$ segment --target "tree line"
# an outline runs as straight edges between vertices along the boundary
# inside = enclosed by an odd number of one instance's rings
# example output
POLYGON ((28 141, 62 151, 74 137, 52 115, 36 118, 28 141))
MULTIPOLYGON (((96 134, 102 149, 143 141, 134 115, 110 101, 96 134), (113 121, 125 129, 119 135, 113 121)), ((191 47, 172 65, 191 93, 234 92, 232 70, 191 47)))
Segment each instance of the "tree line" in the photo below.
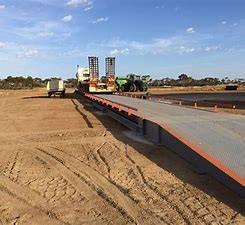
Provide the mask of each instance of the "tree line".
MULTIPOLYGON (((4 79, 0 79, 0 89, 16 90, 25 89, 30 89, 38 87, 46 87, 48 81, 55 78, 58 79, 60 78, 53 77, 49 79, 34 78, 30 76, 25 77, 23 76, 8 76, 8 77, 4 79)), ((71 78, 66 80, 65 81, 67 87, 76 87, 76 79, 71 78)))
POLYGON ((241 78, 235 79, 229 79, 229 77, 226 77, 222 79, 211 77, 207 77, 199 79, 195 79, 190 76, 189 76, 186 74, 180 74, 182 75, 178 76, 178 79, 168 78, 159 79, 151 80, 149 84, 151 86, 184 86, 182 87, 191 86, 202 86, 211 85, 230 84, 230 83, 235 84, 245 84, 245 79, 241 78))
MULTIPOLYGON (((199 79, 195 79, 190 76, 186 74, 181 74, 177 79, 171 78, 165 77, 167 78, 157 79, 150 79, 149 84, 149 86, 163 87, 166 86, 203 86, 210 85, 229 84, 231 84, 229 83, 241 85, 241 84, 245 85, 245 80, 244 78, 236 79, 230 79, 226 77, 222 79, 211 77, 207 77, 199 79)), ((57 77, 53 77, 49 79, 34 78, 30 76, 25 77, 23 76, 8 76, 8 77, 4 79, 0 79, 0 89, 11 89, 15 90, 22 89, 30 89, 38 87, 45 87, 50 79, 56 78, 57 77)), ((72 78, 65 80, 66 87, 70 87, 72 88, 76 87, 77 81, 76 79, 72 78)))

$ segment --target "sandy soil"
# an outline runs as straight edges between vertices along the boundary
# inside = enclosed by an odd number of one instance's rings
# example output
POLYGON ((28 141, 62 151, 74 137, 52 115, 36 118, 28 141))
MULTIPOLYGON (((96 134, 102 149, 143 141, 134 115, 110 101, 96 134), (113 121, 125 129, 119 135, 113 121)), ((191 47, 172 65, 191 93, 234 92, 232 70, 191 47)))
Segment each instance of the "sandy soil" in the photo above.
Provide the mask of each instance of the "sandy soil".
POLYGON ((89 103, 73 94, 69 94, 65 99, 41 97, 46 94, 45 90, 33 90, 31 91, 0 91, 0 144, 0 224, 44 224, 48 225, 61 224, 72 224, 76 225, 85 224, 237 224, 245 222, 244 217, 244 200, 208 176, 195 174, 190 165, 177 156, 163 147, 158 147, 146 142, 140 142, 140 138, 130 139, 131 133, 125 128, 106 116, 92 108, 89 103))
POLYGON ((208 86, 197 86, 179 87, 151 87, 149 88, 149 92, 152 94, 158 95, 159 94, 184 93, 224 93, 229 93, 244 92, 245 90, 245 85, 239 85, 239 87, 237 91, 226 91, 225 88, 226 85, 222 85, 210 86, 206 85, 208 86))

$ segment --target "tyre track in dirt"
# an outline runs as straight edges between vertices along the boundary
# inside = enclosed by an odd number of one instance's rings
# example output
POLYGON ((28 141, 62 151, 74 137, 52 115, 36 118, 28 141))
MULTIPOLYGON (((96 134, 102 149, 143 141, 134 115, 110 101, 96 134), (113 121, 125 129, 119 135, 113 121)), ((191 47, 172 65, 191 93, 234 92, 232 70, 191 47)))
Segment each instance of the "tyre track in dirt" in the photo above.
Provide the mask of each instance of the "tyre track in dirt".
MULTIPOLYGON (((73 168, 75 170, 71 170, 70 165, 68 166, 63 159, 61 159, 40 148, 37 148, 39 157, 40 157, 45 161, 51 165, 58 171, 62 171, 62 176, 63 176, 79 190, 85 197, 91 201, 95 200, 94 205, 96 205, 100 211, 103 211, 104 207, 104 205, 103 200, 107 202, 107 207, 109 202, 110 210, 114 209, 118 211, 126 221, 133 223, 135 222, 133 218, 125 213, 124 210, 117 206, 117 204, 110 199, 104 192, 103 189, 100 188, 96 186, 89 180, 84 176, 81 175, 77 170, 73 168), (101 199, 97 197, 100 195, 101 199)), ((31 151, 32 154, 35 154, 35 152, 31 151)))
MULTIPOLYGON (((125 156, 132 165, 135 172, 134 172, 144 185, 149 189, 148 194, 153 193, 157 195, 159 199, 156 201, 165 201, 160 203, 161 210, 164 211, 164 207, 170 206, 173 211, 178 213, 179 217, 182 218, 185 224, 209 224, 213 222, 219 222, 226 224, 225 219, 226 215, 222 213, 218 202, 213 202, 213 204, 216 210, 212 211, 202 202, 209 202, 209 198, 207 196, 204 201, 201 193, 194 189, 189 187, 190 185, 181 183, 173 186, 168 186, 167 189, 162 192, 158 187, 153 184, 145 177, 144 173, 141 168, 129 154, 128 147, 126 144, 125 149, 125 156)), ((151 208, 148 209, 163 221, 163 222, 167 223, 172 220, 170 218, 166 220, 166 216, 162 217, 163 216, 157 214, 158 204, 155 204, 155 208, 153 212, 151 208)), ((122 148, 117 146, 112 143, 111 147, 118 149, 118 152, 122 151, 122 148)), ((227 216, 227 221, 232 220, 231 215, 227 216)), ((215 199, 210 199, 212 201, 215 199)))
MULTIPOLYGON (((127 190, 122 186, 112 179, 111 174, 110 175, 111 169, 109 163, 107 162, 105 157, 104 157, 100 151, 102 150, 100 148, 99 151, 96 152, 104 163, 106 167, 107 168, 109 181, 117 187, 122 192, 129 198, 133 201, 138 204, 139 202, 128 193, 128 190, 127 190)), ((164 222, 164 224, 170 225, 170 223, 163 217, 156 214, 151 210, 149 209, 145 209, 145 211, 152 215, 154 214, 159 220, 159 221, 164 222)), ((107 144, 111 147, 112 145, 109 143, 105 143, 107 144)))
POLYGON ((12 167, 12 163, 16 155, 17 152, 14 148, 14 151, 3 151, 3 150, 1 147, 2 152, 1 150, 1 155, 0 157, 4 158, 3 159, 2 161, 1 159, 0 168, 0 173, 4 173, 5 174, 10 173, 10 168, 12 167))
MULTIPOLYGON (((186 215, 186 211, 182 210, 179 206, 179 202, 177 203, 171 199, 170 199, 168 195, 164 195, 160 192, 156 189, 158 188, 152 186, 147 180, 142 170, 138 164, 134 161, 132 157, 129 156, 128 149, 128 145, 125 145, 125 155, 128 160, 133 164, 137 171, 140 175, 141 179, 146 186, 158 196, 163 200, 167 202, 168 206, 169 204, 173 210, 177 212, 179 216, 183 219, 185 223, 190 225, 196 223, 196 221, 193 221, 194 217, 194 213, 191 217, 191 218, 186 215)), ((201 220, 203 221, 200 221, 200 224, 205 221, 201 220)))
MULTIPOLYGON (((127 155, 126 154, 126 158, 135 168, 137 172, 136 173, 141 180, 147 187, 150 186, 146 180, 145 176, 144 175, 140 169, 132 159, 127 155)), ((135 202, 138 202, 138 200, 137 200, 128 193, 128 190, 124 190, 126 189, 122 186, 121 186, 111 178, 110 173, 109 175, 109 181, 120 189, 126 195, 135 202)), ((149 214, 153 214, 160 220, 165 224, 171 224, 170 222, 165 219, 166 218, 162 216, 157 214, 153 210, 148 208, 149 209, 145 209, 149 214)), ((101 152, 99 151, 99 153, 100 157, 108 169, 109 172, 111 169, 109 165, 106 160, 106 158, 102 156, 101 152)), ((121 152, 119 151, 123 150, 114 144, 109 143, 111 142, 106 143, 111 147, 109 148, 113 148, 117 149, 117 152, 121 152)), ((150 190, 154 192, 154 194, 157 194, 158 198, 159 196, 162 201, 163 199, 163 197, 158 195, 160 194, 155 191, 156 190, 151 190, 154 188, 150 188, 150 190)), ((180 218, 182 218, 184 222, 183 215, 183 214, 180 213, 180 209, 179 211, 174 211, 177 212, 180 218)), ((191 222, 189 220, 188 223, 185 220, 185 224, 187 224, 191 222)), ((169 204, 169 201, 166 201, 167 204, 169 204)), ((164 211, 164 208, 160 209, 164 211)), ((101 148, 98 150, 103 150, 101 148)), ((126 160, 125 159, 121 159, 124 160, 126 160)))
POLYGON ((18 181, 20 170, 21 164, 20 166, 21 162, 21 159, 20 154, 23 154, 19 151, 16 151, 14 154, 14 158, 12 160, 8 161, 8 163, 3 171, 3 175, 4 174, 10 178, 11 180, 15 182, 18 181))
MULTIPOLYGON (((69 132, 70 134, 75 133, 82 133, 82 134, 90 132, 98 134, 102 133, 99 135, 104 137, 109 133, 103 126, 99 127, 94 127, 93 129, 85 127, 73 129, 72 130, 68 129, 59 129, 58 131, 56 130, 48 130, 40 132, 41 131, 36 131, 30 132, 32 131, 18 132, 6 132, 8 133, 1 131, 0 133, 0 137, 8 138, 8 139, 15 135, 28 136, 32 136, 30 137, 42 135, 44 134, 49 136, 55 134, 56 134, 59 132, 63 133, 64 132, 69 132)), ((87 137, 90 138, 92 137, 87 137)))
POLYGON ((44 155, 44 160, 49 161, 50 157, 54 159, 58 162, 70 172, 68 173, 73 173, 78 178, 87 184, 88 186, 113 207, 117 209, 123 217, 125 217, 129 222, 137 224, 159 224, 159 220, 146 214, 148 220, 147 222, 143 220, 144 216, 142 214, 142 210, 129 198, 123 193, 117 187, 111 183, 103 176, 79 160, 71 157, 63 152, 57 150, 51 153, 49 151, 45 150, 39 148, 38 150, 46 154, 46 158, 44 155), (53 155, 55 152, 55 156, 53 155), (48 159, 47 154, 49 157, 48 159))
POLYGON ((119 223, 120 219, 117 219, 118 215, 115 216, 115 212, 111 209, 107 209, 108 205, 98 199, 98 196, 93 193, 90 188, 89 188, 69 170, 63 166, 56 160, 55 160, 43 153, 31 150, 24 150, 33 156, 37 155, 52 171, 52 175, 55 172, 59 174, 50 178, 49 177, 39 178, 28 182, 29 187, 36 192, 50 203, 55 203, 50 205, 57 209, 57 215, 62 215, 65 217, 64 221, 68 219, 72 221, 71 224, 103 224, 111 224, 112 220, 117 222, 117 224, 125 224, 123 223, 119 223), (105 217, 101 212, 106 209, 109 210, 113 216, 112 219, 105 217), (61 180, 61 182, 58 182, 59 190, 53 180, 61 180), (70 214, 74 217, 79 217, 75 220, 69 216, 70 214), (74 194, 77 194, 76 198, 73 199, 74 194), (85 222, 85 218, 89 216, 89 221, 87 218, 85 222), (37 184, 32 185, 34 181, 37 184), (40 189, 40 186, 45 187, 40 189), (49 188, 51 184, 52 188, 49 188))
MULTIPOLYGON (((186 224, 209 224, 218 222, 225 223, 225 221, 221 220, 220 217, 224 218, 226 215, 219 209, 218 202, 210 202, 210 204, 214 206, 215 210, 213 211, 208 208, 208 205, 203 204, 201 200, 202 200, 200 193, 197 193, 197 190, 193 189, 190 189, 188 184, 183 184, 172 187, 173 188, 169 187, 169 190, 163 194, 161 192, 156 186, 148 182, 141 168, 129 154, 128 147, 126 144, 125 149, 125 155, 128 160, 133 164, 140 175, 143 182, 148 188, 159 196, 162 200, 166 201, 168 205, 178 213, 184 220, 186 224)), ((234 221, 234 218, 226 218, 232 221, 234 221)), ((208 196, 204 199, 208 202, 208 196)))
POLYGON ((4 145, 2 149, 2 150, 11 148, 12 147, 16 148, 16 147, 20 148, 24 148, 30 145, 31 144, 36 145, 41 144, 45 145, 50 144, 55 144, 59 143, 64 145, 66 144, 70 144, 72 140, 72 144, 80 144, 82 140, 82 142, 83 144, 98 143, 104 142, 104 137, 100 137, 100 136, 98 137, 89 138, 84 138, 84 140, 81 138, 80 140, 76 138, 78 137, 69 138, 69 140, 64 140, 63 141, 61 136, 60 139, 62 140, 57 139, 58 140, 46 140, 32 141, 28 141, 28 143, 18 143, 18 140, 16 144, 16 140, 9 140, 9 143, 4 145))
MULTIPOLYGON (((97 146, 92 150, 88 156, 88 157, 91 156, 96 162, 96 166, 100 167, 101 165, 105 171, 107 175, 108 176, 109 176, 109 172, 107 167, 104 162, 101 158, 98 152, 105 146, 106 142, 103 141, 102 143, 97 146)), ((68 154, 73 158, 81 162, 82 163, 84 163, 85 162, 81 160, 68 153, 65 152, 58 148, 53 148, 55 149, 66 154, 68 154)), ((101 174, 103 177, 104 175, 104 174, 100 169, 92 168, 93 169, 97 172, 101 174)), ((86 163, 87 166, 92 167, 90 166, 86 163)), ((88 161, 90 161, 89 159, 88 161)))
MULTIPOLYGON (((11 201, 15 201, 18 202, 19 201, 30 208, 30 207, 36 211, 40 213, 45 214, 47 218, 48 217, 59 222, 59 224, 70 225, 72 225, 70 223, 60 220, 57 216, 54 209, 49 205, 47 201, 46 201, 39 195, 34 191, 33 191, 25 186, 17 184, 17 183, 12 181, 8 178, 3 175, 0 174, 1 183, 0 185, 0 189, 1 193, 7 194, 11 199, 11 201)), ((16 206, 21 205, 17 203, 16 206)))
MULTIPOLYGON (((126 189, 113 179, 109 173, 109 181, 116 186, 120 190, 128 197, 133 201, 137 203, 139 202, 138 200, 133 197, 129 194, 127 189, 126 189)), ((162 223, 167 224, 172 224, 163 217, 165 216, 161 216, 155 213, 152 209, 148 208, 146 208, 145 211, 146 211, 150 214, 154 215, 161 221, 161 225, 162 223)), ((106 166, 108 169, 108 171, 111 171, 111 169, 106 159, 102 154, 100 151, 102 151, 102 148, 100 148, 98 153, 106 166)), ((110 147, 108 148, 113 148, 117 149, 116 152, 120 152, 122 149, 115 145, 108 142, 109 143, 105 143, 110 147)), ((141 179, 142 181, 143 179, 141 177, 142 174, 137 173, 141 179)), ((160 209, 163 211, 164 211, 164 208, 160 209)), ((125 159, 122 158, 123 162, 125 159)), ((131 161, 128 162, 132 163, 131 161)), ((121 157, 121 156, 122 155, 118 156, 121 157)), ((144 183, 143 180, 142 183, 144 183)), ((135 166, 134 164, 133 167, 135 166)), ((131 188, 133 188, 132 186, 131 188)), ((161 199, 162 201, 162 198, 161 199)))
POLYGON ((7 225, 12 225, 23 224, 27 225, 40 224, 45 224, 60 225, 64 224, 64 223, 60 221, 53 218, 51 214, 48 215, 45 213, 36 208, 34 208, 28 204, 21 202, 13 196, 8 191, 3 188, 0 192, 0 224, 7 225))
POLYGON ((92 152, 99 155, 95 156, 93 156, 97 158, 96 162, 98 163, 97 166, 100 166, 102 163, 106 169, 106 174, 102 173, 102 171, 101 171, 93 166, 94 165, 90 165, 86 162, 75 156, 56 147, 50 147, 52 148, 59 151, 63 152, 63 153, 68 155, 76 160, 80 161, 80 162, 85 164, 90 167, 98 173, 102 175, 102 176, 106 176, 108 181, 109 182, 113 185, 117 187, 121 192, 137 204, 137 202, 132 196, 128 194, 128 190, 127 190, 122 186, 114 181, 112 177, 111 179, 111 169, 106 159, 102 154, 101 152, 102 148, 109 144, 107 143, 103 144, 102 142, 102 145, 97 146, 92 152), (99 154, 97 151, 99 148, 99 154), (100 158, 100 160, 97 159, 100 158))
MULTIPOLYGON (((130 171, 134 170, 134 174, 138 177, 143 185, 144 183, 144 185, 143 189, 147 188, 147 195, 151 195, 153 200, 155 195, 159 198, 158 201, 164 201, 165 205, 164 206, 170 205, 172 207, 167 206, 168 210, 172 209, 172 214, 169 212, 167 216, 171 216, 171 214, 175 219, 176 215, 175 215, 177 212, 178 219, 174 221, 170 222, 173 218, 167 218, 166 215, 162 216, 161 213, 164 212, 164 208, 161 206, 159 210, 156 210, 159 206, 155 205, 156 209, 155 208, 153 212, 153 209, 149 208, 147 210, 161 220, 164 224, 168 224, 177 223, 191 224, 191 223, 181 212, 177 207, 177 210, 174 204, 173 206, 171 202, 169 205, 169 201, 166 200, 165 196, 163 196, 152 187, 147 181, 143 173, 140 168, 135 162, 128 154, 126 148, 127 150, 127 145, 124 146, 124 151, 125 157, 132 166, 131 168, 130 166, 130 171), (158 211, 159 213, 156 212, 158 211)), ((111 147, 116 149, 119 151, 123 150, 117 146, 113 143, 111 143, 111 147)))
POLYGON ((95 151, 94 151, 97 156, 105 167, 106 168, 109 179, 111 180, 110 171, 111 169, 109 165, 106 161, 105 157, 102 155, 101 151, 102 147, 103 147, 108 143, 104 142, 102 145, 95 149, 95 151))
POLYGON ((102 163, 106 169, 106 175, 96 168, 94 166, 90 165, 84 161, 77 157, 71 154, 56 147, 50 147, 52 148, 59 151, 63 152, 63 153, 68 155, 76 160, 80 161, 80 162, 85 164, 90 167, 98 173, 102 175, 102 176, 106 176, 108 178, 108 182, 115 186, 125 195, 137 204, 138 203, 132 196, 128 194, 128 190, 127 190, 122 186, 114 181, 112 177, 111 176, 111 169, 108 162, 107 162, 106 158, 102 155, 101 150, 109 144, 106 142, 105 142, 95 148, 92 152, 94 152, 94 154, 96 154, 96 162, 99 163, 97 166, 100 166, 102 163))
MULTIPOLYGON (((31 213, 37 208, 41 210, 48 208, 48 215, 54 215, 57 220, 62 222, 62 224, 78 224, 92 224, 94 223, 107 224, 110 222, 99 212, 88 204, 86 199, 73 188, 71 184, 68 184, 66 180, 62 179, 59 177, 52 175, 55 177, 46 177, 42 178, 38 177, 27 182, 21 180, 18 182, 14 180, 13 183, 22 187, 26 187, 29 192, 29 196, 18 192, 14 194, 11 194, 15 199, 19 200, 20 204, 28 204, 28 208, 31 213), (79 215, 79 220, 75 221, 69 219, 69 213, 79 215), (30 199, 34 192, 35 193, 34 200, 30 203, 29 199, 30 199), (82 206, 84 208, 80 213, 76 212, 77 209, 82 206), (65 186, 61 183, 65 181, 65 186), (43 202, 39 200, 43 198, 43 202), (55 182, 60 180, 62 182, 55 182), (84 204, 84 199, 85 201, 86 204, 84 204), (28 197, 28 199, 25 198, 28 197)), ((40 157, 36 156, 38 164, 39 163, 48 165, 40 157)), ((2 188, 7 193, 11 193, 11 191, 6 189, 9 188, 9 183, 7 183, 6 187, 2 188)), ((26 157, 31 154, 25 154, 26 157)), ((13 158, 16 158, 16 155, 13 155, 13 158)), ((16 207, 16 210, 19 211, 19 208, 16 207)), ((26 153, 29 151, 22 150, 26 153)), ((0 175, 0 179, 2 182, 2 178, 0 175)), ((11 190, 15 190, 14 186, 11 190)))

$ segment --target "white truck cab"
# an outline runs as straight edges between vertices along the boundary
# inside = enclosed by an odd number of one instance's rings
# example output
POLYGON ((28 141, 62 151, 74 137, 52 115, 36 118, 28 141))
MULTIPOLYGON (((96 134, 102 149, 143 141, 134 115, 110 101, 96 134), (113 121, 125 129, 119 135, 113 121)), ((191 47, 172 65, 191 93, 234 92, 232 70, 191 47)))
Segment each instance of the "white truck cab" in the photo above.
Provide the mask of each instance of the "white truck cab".
POLYGON ((78 66, 76 75, 78 82, 82 82, 81 83, 85 82, 89 82, 90 78, 89 68, 83 67, 78 66))

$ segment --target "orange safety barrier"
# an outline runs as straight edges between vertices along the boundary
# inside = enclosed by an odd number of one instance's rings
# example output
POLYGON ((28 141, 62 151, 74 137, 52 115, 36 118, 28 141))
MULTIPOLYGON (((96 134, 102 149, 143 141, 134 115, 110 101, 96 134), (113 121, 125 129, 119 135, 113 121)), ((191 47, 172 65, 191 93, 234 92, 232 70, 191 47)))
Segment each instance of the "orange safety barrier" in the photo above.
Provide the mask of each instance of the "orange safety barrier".
POLYGON ((102 104, 104 104, 108 106, 111 106, 112 109, 118 109, 119 112, 124 111, 128 113, 128 115, 133 115, 133 114, 138 116, 140 116, 132 112, 133 109, 136 113, 137 112, 139 111, 139 108, 136 108, 121 104, 110 101, 103 98, 98 97, 91 94, 86 93, 85 96, 102 104), (123 109, 124 108, 126 109, 123 109))
POLYGON ((218 107, 216 103, 214 106, 214 112, 218 112, 218 107))
POLYGON ((131 109, 129 108, 127 108, 127 112, 129 116, 132 114, 131 111, 131 109))
POLYGON ((118 105, 118 111, 121 112, 122 110, 122 109, 121 105, 118 105))

